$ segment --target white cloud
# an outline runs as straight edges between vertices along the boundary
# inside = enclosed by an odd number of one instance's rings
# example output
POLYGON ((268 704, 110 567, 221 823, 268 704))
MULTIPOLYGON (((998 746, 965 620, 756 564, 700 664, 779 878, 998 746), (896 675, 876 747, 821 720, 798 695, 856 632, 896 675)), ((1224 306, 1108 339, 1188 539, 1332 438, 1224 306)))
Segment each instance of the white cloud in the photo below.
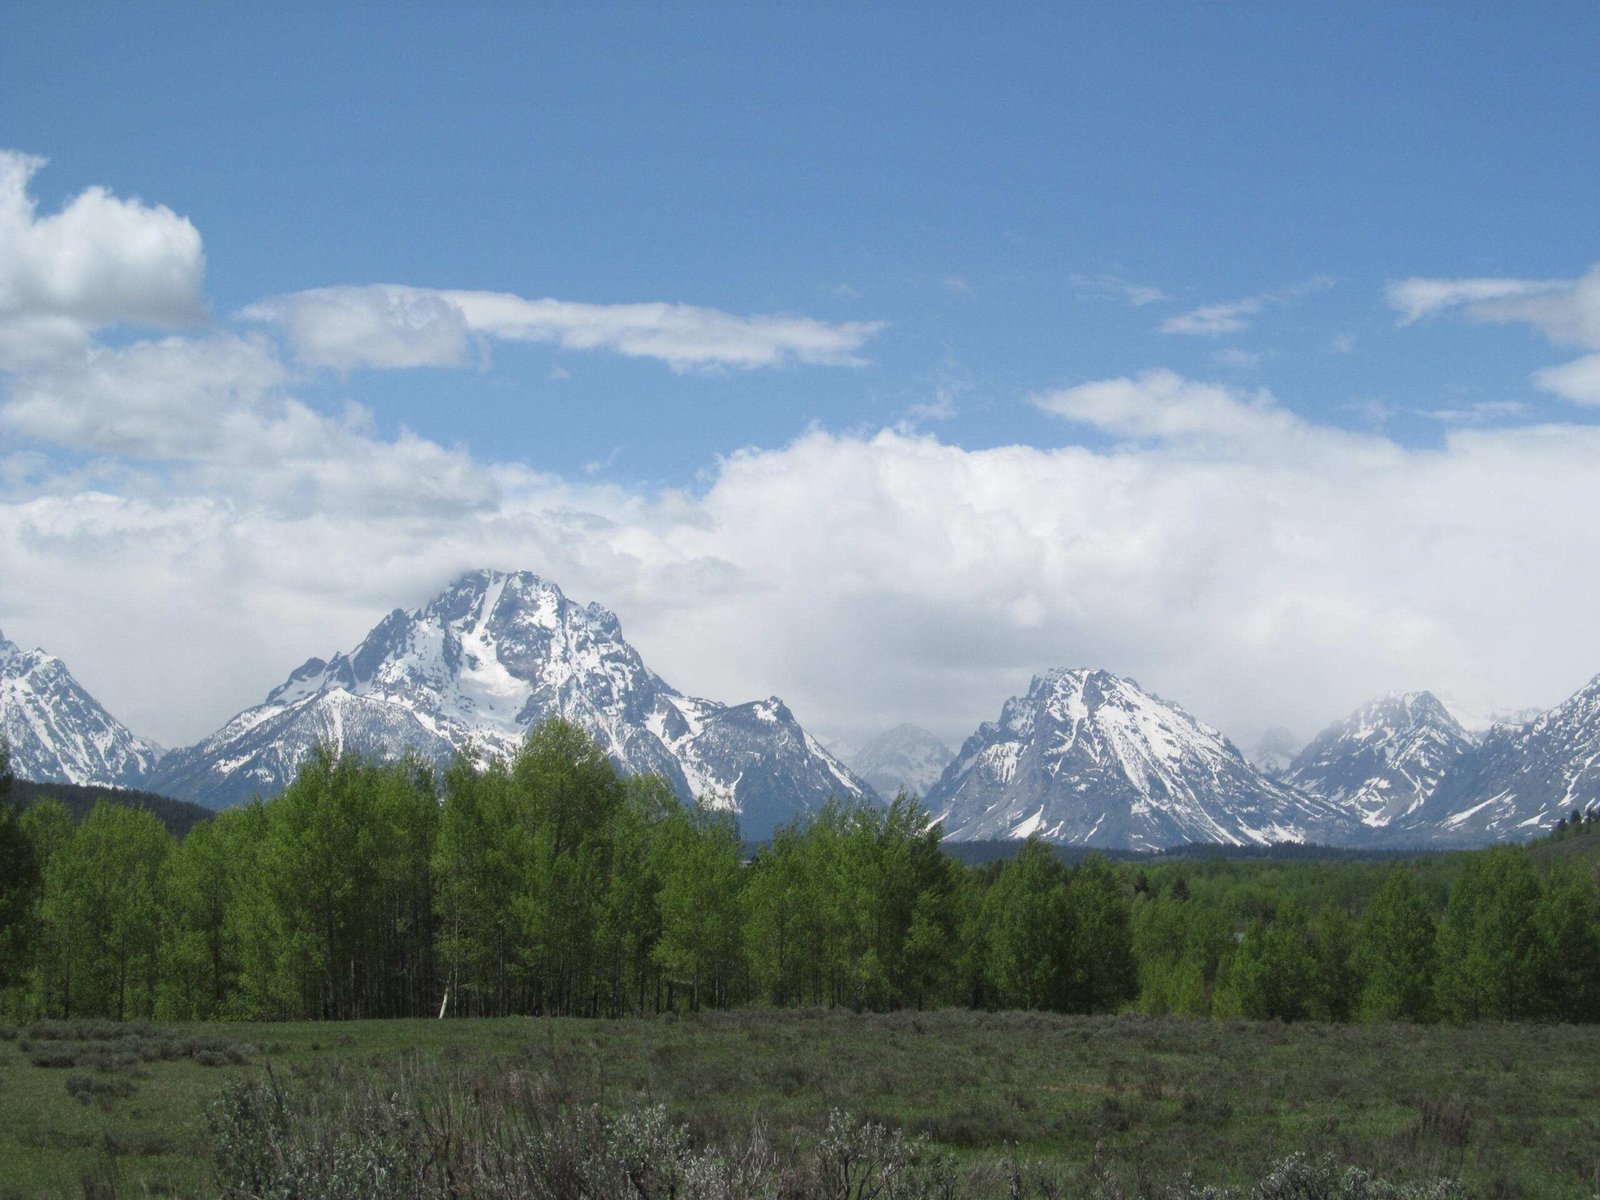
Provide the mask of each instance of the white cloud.
POLYGON ((1472 425, 1525 417, 1529 411, 1529 406, 1519 401, 1488 401, 1474 404, 1464 408, 1443 408, 1434 410, 1426 414, 1434 419, 1453 424, 1472 425))
POLYGON ((492 503, 497 489, 485 471, 465 455, 404 432, 390 441, 375 435, 370 414, 355 406, 336 419, 316 412, 285 392, 291 378, 268 340, 217 334, 199 338, 172 337, 117 347, 95 347, 15 375, 0 411, 0 427, 15 435, 86 453, 151 464, 178 475, 181 487, 287 512, 318 510, 375 513, 433 508, 458 513, 492 503))
POLYGON ((1317 275, 1285 288, 1248 297, 1230 302, 1205 305, 1166 319, 1158 327, 1164 333, 1197 336, 1217 336, 1245 331, 1267 307, 1289 303, 1311 293, 1329 288, 1336 282, 1330 276, 1317 275))
POLYGON ((347 370, 363 367, 398 368, 460 365, 467 361, 472 338, 461 308, 430 290, 392 285, 372 285, 361 287, 337 287, 309 290, 248 307, 242 315, 247 319, 280 323, 297 359, 310 366, 347 370))
POLYGON ((101 187, 91 187, 72 199, 60 212, 39 218, 28 185, 46 160, 12 151, 0 151, 0 341, 1 365, 14 361, 31 337, 6 327, 29 322, 33 333, 54 328, 53 340, 72 338, 74 330, 125 322, 154 325, 178 325, 196 322, 204 316, 199 294, 205 268, 200 236, 192 224, 165 208, 117 198, 101 187))
POLYGON ((1600 354, 1590 354, 1564 364, 1542 369, 1534 377, 1537 386, 1574 403, 1589 405, 1600 405, 1600 354))
POLYGON ((1213 336, 1244 331, 1250 327, 1252 318, 1261 312, 1264 302, 1261 297, 1251 297, 1239 301, 1202 306, 1164 320, 1158 328, 1164 333, 1204 336, 1213 336))
POLYGON ((269 342, 219 335, 198 339, 174 337, 114 348, 93 346, 75 355, 64 355, 16 377, 0 410, 0 424, 16 434, 80 450, 158 460, 196 456, 216 449, 226 437, 226 426, 240 412, 258 410, 288 378, 269 342))
POLYGON ((778 692, 820 732, 840 734, 910 719, 957 739, 1049 664, 1097 664, 1127 673, 1241 738, 1273 723, 1311 730, 1380 690, 1424 685, 1488 703, 1552 703, 1600 667, 1600 637, 1588 600, 1600 587, 1600 531, 1586 513, 1600 431, 1582 426, 1452 431, 1441 449, 1407 450, 1382 437, 1336 431, 1298 419, 1266 396, 1154 373, 1072 387, 1040 403, 1130 441, 1109 449, 1004 447, 975 451, 904 431, 859 438, 815 431, 784 447, 744 452, 718 462, 699 493, 631 491, 479 463, 414 438, 388 442, 362 427, 287 408, 249 436, 268 468, 254 470, 233 447, 217 448, 150 492, 44 495, 0 506, 0 576, 8 580, 0 626, 59 652, 135 726, 172 742, 199 736, 263 693, 304 657, 350 647, 390 606, 419 602, 461 568, 483 564, 541 570, 577 597, 613 606, 651 665, 679 687, 733 701, 778 692), (404 502, 419 480, 439 494, 404 502), (316 500, 291 503, 298 485, 316 500))
MULTIPOLYGON (((1575 280, 1477 279, 1437 279, 1415 278, 1392 283, 1387 291, 1390 304, 1400 315, 1401 326, 1441 312, 1459 309, 1478 321, 1529 324, 1555 344, 1600 351, 1600 265, 1575 280)), ((1567 363, 1542 369, 1533 376, 1535 385, 1566 400, 1585 405, 1600 404, 1600 354, 1589 354, 1567 363)))
POLYGON ((859 351, 883 326, 876 322, 827 323, 804 317, 773 315, 740 316, 713 309, 662 303, 598 305, 548 299, 531 300, 507 293, 423 289, 393 285, 317 289, 274 299, 245 309, 245 318, 280 323, 298 360, 309 365, 339 368, 441 366, 459 365, 467 359, 472 334, 514 341, 554 343, 568 349, 600 350, 661 360, 677 371, 725 367, 760 368, 793 364, 863 366, 859 351))
POLYGON ((1042 410, 1118 437, 1172 443, 1205 443, 1217 454, 1254 456, 1301 452, 1307 442, 1341 440, 1345 435, 1331 429, 1311 425, 1279 405, 1267 390, 1246 393, 1227 386, 1191 381, 1169 370, 1152 370, 1136 377, 1102 380, 1034 397, 1034 404, 1042 410))
POLYGON ((1390 283, 1386 290, 1389 305, 1400 314, 1400 324, 1405 325, 1448 309, 1534 294, 1551 286, 1540 281, 1490 278, 1450 279, 1411 278, 1390 283))
POLYGON ((1068 281, 1078 296, 1085 299, 1107 299, 1120 300, 1136 307, 1170 300, 1169 296, 1159 287, 1130 281, 1114 274, 1085 275, 1075 274, 1068 277, 1068 281))
POLYGON ((884 326, 879 322, 851 322, 831 324, 804 317, 780 315, 741 316, 712 309, 679 304, 655 303, 599 305, 549 299, 529 300, 506 293, 446 291, 439 294, 458 306, 472 329, 503 339, 554 343, 570 349, 604 349, 630 356, 657 358, 678 371, 722 367, 759 368, 792 364, 858 366, 866 363, 858 351, 884 326))
POLYGON ((1227 347, 1211 353, 1208 357, 1208 361, 1218 367, 1241 372, 1255 370, 1263 361, 1265 356, 1262 352, 1249 351, 1236 347, 1227 347))

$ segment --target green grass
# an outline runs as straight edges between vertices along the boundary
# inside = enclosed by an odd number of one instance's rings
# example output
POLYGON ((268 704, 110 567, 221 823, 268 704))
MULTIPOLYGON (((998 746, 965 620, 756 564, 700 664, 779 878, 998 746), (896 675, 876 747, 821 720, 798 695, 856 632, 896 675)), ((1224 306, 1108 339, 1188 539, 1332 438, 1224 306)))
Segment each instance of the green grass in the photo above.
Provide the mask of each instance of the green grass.
POLYGON ((884 1015, 757 1010, 645 1021, 506 1020, 200 1025, 25 1029, 0 1045, 0 1196, 80 1195, 116 1178, 125 1194, 194 1194, 207 1186, 206 1109, 231 1074, 272 1072, 287 1083, 326 1087, 343 1077, 385 1071, 407 1056, 469 1072, 512 1069, 540 1075, 563 1097, 619 1109, 642 1102, 660 1103, 699 1140, 726 1141, 744 1136, 759 1115, 780 1147, 810 1143, 836 1108, 924 1135, 966 1160, 1012 1152, 1076 1172, 1096 1156, 1126 1181, 1157 1185, 1191 1171, 1202 1181, 1241 1183, 1295 1150, 1334 1155, 1397 1181, 1458 1174, 1479 1195, 1592 1198, 1600 1152, 1600 1029, 1532 1025, 1453 1027, 1282 1025, 1126 1016, 1103 1018, 951 1011, 884 1015))

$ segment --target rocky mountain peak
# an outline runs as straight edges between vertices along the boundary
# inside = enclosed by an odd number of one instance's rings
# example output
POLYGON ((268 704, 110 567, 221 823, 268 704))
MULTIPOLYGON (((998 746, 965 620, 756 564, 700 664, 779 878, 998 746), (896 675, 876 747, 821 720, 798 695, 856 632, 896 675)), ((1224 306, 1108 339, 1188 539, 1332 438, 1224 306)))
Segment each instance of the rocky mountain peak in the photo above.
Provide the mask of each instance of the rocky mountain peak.
POLYGON ((1142 690, 1135 682, 1098 669, 1074 668, 1044 672, 1034 678, 1026 694, 1007 701, 997 722, 983 724, 966 743, 927 798, 952 838, 1022 837, 1036 835, 1060 842, 1130 848, 1150 848, 1196 842, 1264 843, 1287 840, 1330 840, 1343 834, 1348 823, 1335 807, 1272 782, 1251 766, 1227 739, 1180 708, 1142 690))
POLYGON ((617 616, 600 605, 570 601, 557 585, 531 572, 479 571, 465 574, 415 611, 395 610, 381 620, 353 652, 305 662, 259 706, 241 713, 205 742, 170 756, 156 782, 171 794, 219 806, 282 789, 309 748, 320 741, 376 755, 412 750, 441 763, 470 745, 490 755, 510 755, 533 725, 555 715, 585 727, 623 771, 660 774, 686 799, 709 797, 738 811, 747 836, 765 836, 773 826, 821 804, 829 795, 865 799, 871 791, 807 735, 777 696, 736 707, 685 696, 653 673, 623 636, 617 616))
POLYGON ((954 753, 934 734, 918 726, 902 724, 877 734, 847 757, 850 767, 873 787, 880 797, 891 799, 902 791, 911 795, 926 796, 954 757, 954 753))
POLYGON ((135 788, 141 784, 162 754, 160 746, 138 737, 114 718, 80 685, 62 661, 41 649, 24 650, 0 635, 0 733, 10 746, 13 772, 22 779, 135 788))
POLYGON ((1429 691, 1396 692, 1374 699, 1319 734, 1292 762, 1284 779, 1300 788, 1349 808, 1370 828, 1382 829, 1420 809, 1447 776, 1474 747, 1473 739, 1439 700, 1429 691))

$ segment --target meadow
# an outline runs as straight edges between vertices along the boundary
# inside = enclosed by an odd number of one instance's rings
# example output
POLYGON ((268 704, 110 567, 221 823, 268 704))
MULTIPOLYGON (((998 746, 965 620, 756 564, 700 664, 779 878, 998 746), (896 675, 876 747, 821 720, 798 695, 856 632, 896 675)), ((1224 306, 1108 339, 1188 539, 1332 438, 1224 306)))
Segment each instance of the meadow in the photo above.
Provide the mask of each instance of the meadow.
POLYGON ((533 1095, 562 1111, 634 1112, 658 1104, 695 1146, 736 1146, 760 1123, 779 1159, 816 1147, 836 1110, 900 1131, 963 1170, 992 1168, 996 1178, 1053 1180, 1040 1195, 1159 1196, 1189 1175, 1197 1184, 1248 1184, 1290 1154, 1328 1155, 1396 1183, 1458 1178, 1468 1196, 1593 1198, 1600 1151, 1600 1028, 1540 1024, 1360 1025, 946 1010, 863 1015, 841 1010, 742 1010, 618 1020, 520 1018, 252 1024, 41 1022, 7 1031, 0 1043, 0 1197, 215 1194, 207 1115, 233 1079, 251 1080, 326 1114, 366 1094, 394 1105, 433 1103, 433 1092, 498 1097, 533 1095))

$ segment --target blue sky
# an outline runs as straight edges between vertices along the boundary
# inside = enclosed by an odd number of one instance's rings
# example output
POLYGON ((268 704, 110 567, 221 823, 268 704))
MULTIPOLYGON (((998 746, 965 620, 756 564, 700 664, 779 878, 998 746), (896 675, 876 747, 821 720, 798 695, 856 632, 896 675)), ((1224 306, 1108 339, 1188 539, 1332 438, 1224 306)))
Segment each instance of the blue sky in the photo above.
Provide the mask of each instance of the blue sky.
POLYGON ((1431 685, 1473 710, 1554 702, 1600 668, 1600 638, 1581 604, 1600 384, 1599 190, 1600 12, 1593 5, 1251 4, 1040 6, 263 6, 15 4, 0 9, 0 148, 19 154, 11 245, 53 246, 0 264, 0 630, 54 649, 135 728, 173 742, 201 736, 311 653, 327 654, 467 565, 526 566, 617 609, 651 663, 678 686, 731 700, 778 691, 810 725, 847 740, 911 719, 955 739, 1044 667, 1085 663, 1133 673, 1245 742, 1280 715, 1304 736, 1379 689, 1431 685), (110 576, 118 601, 61 607, 44 598, 110 576), (119 204, 40 231, 97 187, 119 204), (146 679, 165 663, 185 682, 178 697, 152 698, 146 679))

